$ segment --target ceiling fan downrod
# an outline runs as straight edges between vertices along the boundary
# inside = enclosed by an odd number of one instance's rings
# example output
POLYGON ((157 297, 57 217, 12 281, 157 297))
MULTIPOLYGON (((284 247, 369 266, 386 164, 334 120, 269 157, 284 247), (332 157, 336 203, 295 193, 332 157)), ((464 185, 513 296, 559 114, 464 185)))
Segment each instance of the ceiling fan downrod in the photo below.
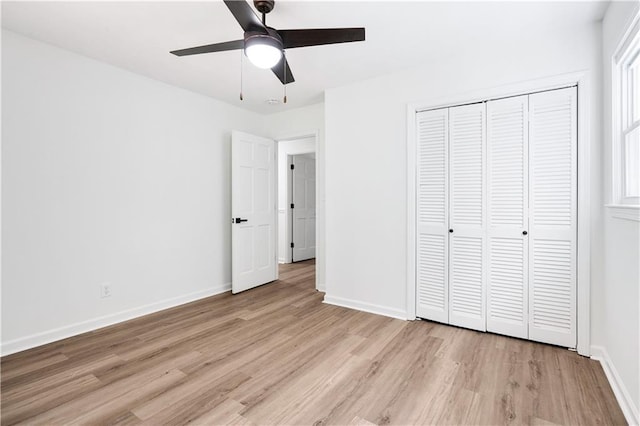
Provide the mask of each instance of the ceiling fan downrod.
POLYGON ((254 0, 254 5, 257 10, 261 13, 262 17, 262 23, 265 27, 266 25, 266 14, 270 13, 273 9, 275 5, 275 0, 254 0))

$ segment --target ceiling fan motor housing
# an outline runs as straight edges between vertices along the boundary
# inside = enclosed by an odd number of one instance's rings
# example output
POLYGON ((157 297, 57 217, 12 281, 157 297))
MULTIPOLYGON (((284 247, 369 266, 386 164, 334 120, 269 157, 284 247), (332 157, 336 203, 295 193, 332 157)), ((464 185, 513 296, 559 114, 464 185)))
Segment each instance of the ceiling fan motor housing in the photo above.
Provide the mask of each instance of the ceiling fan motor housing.
POLYGON ((284 49, 282 39, 274 28, 266 27, 267 33, 255 31, 246 31, 244 37, 245 49, 253 44, 266 44, 274 47, 282 51, 284 49))
POLYGON ((273 10, 275 4, 275 0, 254 0, 254 5, 259 12, 263 14, 267 14, 273 10))

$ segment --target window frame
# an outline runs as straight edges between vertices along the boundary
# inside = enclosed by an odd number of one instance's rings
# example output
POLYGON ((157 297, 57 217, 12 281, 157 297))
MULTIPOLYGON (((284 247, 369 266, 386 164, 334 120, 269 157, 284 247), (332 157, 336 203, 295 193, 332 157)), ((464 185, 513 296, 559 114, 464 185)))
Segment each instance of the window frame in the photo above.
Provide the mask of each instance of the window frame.
POLYGON ((634 111, 634 107, 640 108, 640 100, 634 105, 632 89, 636 91, 635 85, 640 85, 640 81, 635 81, 631 84, 633 67, 640 67, 640 20, 636 17, 626 34, 612 59, 612 92, 613 100, 612 104, 613 110, 612 119, 613 181, 613 203, 618 205, 631 206, 640 206, 640 196, 627 196, 627 160, 626 156, 627 140, 631 133, 640 131, 640 114, 634 111), (634 121, 634 112, 637 117, 634 121))

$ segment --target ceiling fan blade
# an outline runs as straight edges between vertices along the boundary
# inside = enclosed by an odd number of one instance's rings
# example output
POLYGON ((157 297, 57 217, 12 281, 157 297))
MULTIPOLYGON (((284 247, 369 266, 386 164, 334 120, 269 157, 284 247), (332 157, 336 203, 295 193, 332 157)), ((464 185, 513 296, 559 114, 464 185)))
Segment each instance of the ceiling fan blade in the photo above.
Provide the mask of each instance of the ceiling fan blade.
POLYGON ((285 57, 283 55, 283 59, 277 65, 272 68, 273 73, 275 74, 282 83, 286 85, 295 81, 288 63, 285 57), (286 72, 284 71, 286 67, 286 72), (286 75, 286 80, 285 78, 286 75))
POLYGON ((257 15, 253 11, 250 5, 245 0, 224 0, 224 2, 244 31, 258 31, 262 30, 266 32, 265 26, 257 15))
POLYGON ((244 49, 244 40, 235 40, 231 41, 206 45, 195 47, 178 50, 171 51, 171 53, 177 56, 182 56, 216 52, 233 50, 244 49))
POLYGON ((324 29, 299 29, 277 30, 283 41, 284 48, 293 48, 309 46, 361 41, 365 41, 365 28, 328 28, 324 29))

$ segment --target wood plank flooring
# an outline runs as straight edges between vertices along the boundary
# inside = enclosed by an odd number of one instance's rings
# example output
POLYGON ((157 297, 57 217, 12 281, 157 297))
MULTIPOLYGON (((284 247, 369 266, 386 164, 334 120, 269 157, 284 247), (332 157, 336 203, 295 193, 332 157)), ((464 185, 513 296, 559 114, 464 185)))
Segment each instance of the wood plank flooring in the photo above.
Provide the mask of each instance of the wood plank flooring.
POLYGON ((320 303, 324 294, 314 291, 314 261, 282 266, 279 281, 237 295, 223 294, 3 358, 1 377, 1 424, 245 424, 341 424, 345 425, 424 424, 568 424, 577 425, 626 424, 599 363, 565 349, 423 321, 407 322, 320 303))

